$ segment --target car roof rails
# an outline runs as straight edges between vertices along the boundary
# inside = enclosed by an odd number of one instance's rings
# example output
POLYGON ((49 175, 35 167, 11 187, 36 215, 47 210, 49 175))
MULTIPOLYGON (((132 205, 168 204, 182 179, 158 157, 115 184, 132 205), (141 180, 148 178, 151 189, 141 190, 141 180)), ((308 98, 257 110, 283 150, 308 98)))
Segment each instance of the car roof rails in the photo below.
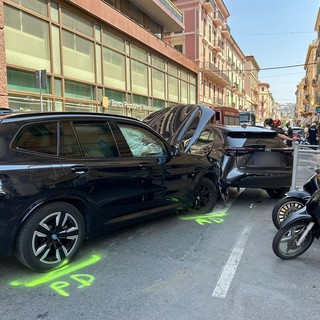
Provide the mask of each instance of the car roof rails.
POLYGON ((0 107, 0 115, 4 115, 14 113, 14 110, 13 110, 9 108, 0 107))

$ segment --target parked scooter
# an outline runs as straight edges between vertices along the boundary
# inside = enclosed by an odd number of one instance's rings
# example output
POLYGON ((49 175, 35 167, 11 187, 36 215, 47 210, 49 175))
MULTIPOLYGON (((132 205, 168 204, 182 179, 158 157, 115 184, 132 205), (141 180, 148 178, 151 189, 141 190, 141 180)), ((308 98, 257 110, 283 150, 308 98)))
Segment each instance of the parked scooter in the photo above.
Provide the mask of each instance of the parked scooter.
POLYGON ((304 253, 311 245, 314 239, 315 238, 319 239, 320 233, 320 190, 317 190, 311 197, 303 208, 295 212, 282 223, 273 240, 272 247, 275 254, 279 257, 286 260, 295 258, 304 253))
POLYGON ((318 168, 315 168, 315 174, 311 176, 303 186, 303 189, 297 189, 287 192, 285 197, 278 201, 274 207, 272 213, 272 220, 275 227, 279 229, 281 223, 289 216, 294 212, 304 207, 306 203, 314 192, 320 189, 320 169, 318 164, 318 168))

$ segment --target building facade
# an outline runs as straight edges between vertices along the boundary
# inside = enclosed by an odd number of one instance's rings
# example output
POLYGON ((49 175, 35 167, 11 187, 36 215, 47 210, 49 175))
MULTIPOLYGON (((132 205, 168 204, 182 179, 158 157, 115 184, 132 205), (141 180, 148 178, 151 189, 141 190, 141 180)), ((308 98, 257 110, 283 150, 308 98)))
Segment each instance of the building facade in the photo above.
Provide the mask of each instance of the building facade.
POLYGON ((270 87, 269 83, 263 82, 259 82, 259 99, 258 114, 258 118, 262 123, 265 119, 269 118, 276 119, 281 119, 281 115, 280 106, 274 99, 272 93, 269 89, 270 87))
POLYGON ((320 10, 319 8, 314 30, 317 35, 316 39, 308 47, 304 66, 305 72, 305 76, 300 82, 297 86, 296 95, 296 107, 295 114, 297 119, 301 119, 301 124, 305 125, 309 123, 310 124, 313 122, 320 122, 320 76, 320 10), (317 114, 317 109, 319 111, 317 114))
POLYGON ((161 39, 165 33, 184 29, 182 12, 170 1, 164 0, 143 1, 139 0, 23 0, 0 0, 0 94, 2 106, 8 106, 14 110, 31 111, 74 111, 109 112, 143 118, 152 111, 179 103, 197 103, 197 77, 199 69, 197 64, 170 46, 161 39))
POLYGON ((257 122, 264 122, 259 115, 258 109, 259 101, 259 79, 258 77, 260 69, 255 57, 251 55, 252 56, 246 56, 245 68, 244 73, 245 73, 244 88, 245 93, 244 110, 247 111, 254 112, 257 117, 257 122))

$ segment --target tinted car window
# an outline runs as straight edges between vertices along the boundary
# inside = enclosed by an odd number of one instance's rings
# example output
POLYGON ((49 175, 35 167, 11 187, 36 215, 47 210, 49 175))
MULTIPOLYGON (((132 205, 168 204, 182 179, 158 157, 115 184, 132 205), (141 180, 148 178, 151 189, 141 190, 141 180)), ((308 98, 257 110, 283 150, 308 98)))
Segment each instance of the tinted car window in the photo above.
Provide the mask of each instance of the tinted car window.
POLYGON ((30 151, 35 152, 48 154, 55 155, 57 154, 57 122, 50 122, 46 123, 35 123, 24 126, 18 133, 14 143, 13 147, 30 151))
MULTIPOLYGON (((75 131, 80 143, 80 147, 82 151, 83 156, 87 158, 99 158, 118 157, 118 150, 114 139, 108 123, 104 122, 85 122, 81 121, 73 123, 75 131)), ((75 157, 77 154, 75 152, 75 157)))
POLYGON ((270 148, 282 148, 286 146, 282 141, 277 135, 276 133, 272 133, 266 132, 261 133, 249 132, 228 132, 227 139, 227 143, 229 147, 258 147, 260 146, 270 148))
POLYGON ((166 153, 164 145, 160 139, 150 132, 142 128, 138 127, 131 126, 129 125, 119 124, 119 127, 130 149, 133 156, 136 157, 146 156, 149 157, 155 157, 164 156, 166 153))

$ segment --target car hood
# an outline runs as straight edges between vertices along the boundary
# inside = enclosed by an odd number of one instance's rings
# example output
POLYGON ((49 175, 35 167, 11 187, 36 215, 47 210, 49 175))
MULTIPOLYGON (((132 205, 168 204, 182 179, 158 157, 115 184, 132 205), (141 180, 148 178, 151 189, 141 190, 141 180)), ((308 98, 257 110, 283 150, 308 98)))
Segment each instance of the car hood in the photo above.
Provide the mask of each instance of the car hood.
POLYGON ((178 146, 182 141, 184 142, 183 151, 187 152, 195 141, 197 140, 205 126, 206 126, 214 114, 214 111, 208 107, 201 105, 193 105, 177 105, 162 109, 152 113, 146 117, 143 121, 145 123, 160 134, 172 145, 178 146))

